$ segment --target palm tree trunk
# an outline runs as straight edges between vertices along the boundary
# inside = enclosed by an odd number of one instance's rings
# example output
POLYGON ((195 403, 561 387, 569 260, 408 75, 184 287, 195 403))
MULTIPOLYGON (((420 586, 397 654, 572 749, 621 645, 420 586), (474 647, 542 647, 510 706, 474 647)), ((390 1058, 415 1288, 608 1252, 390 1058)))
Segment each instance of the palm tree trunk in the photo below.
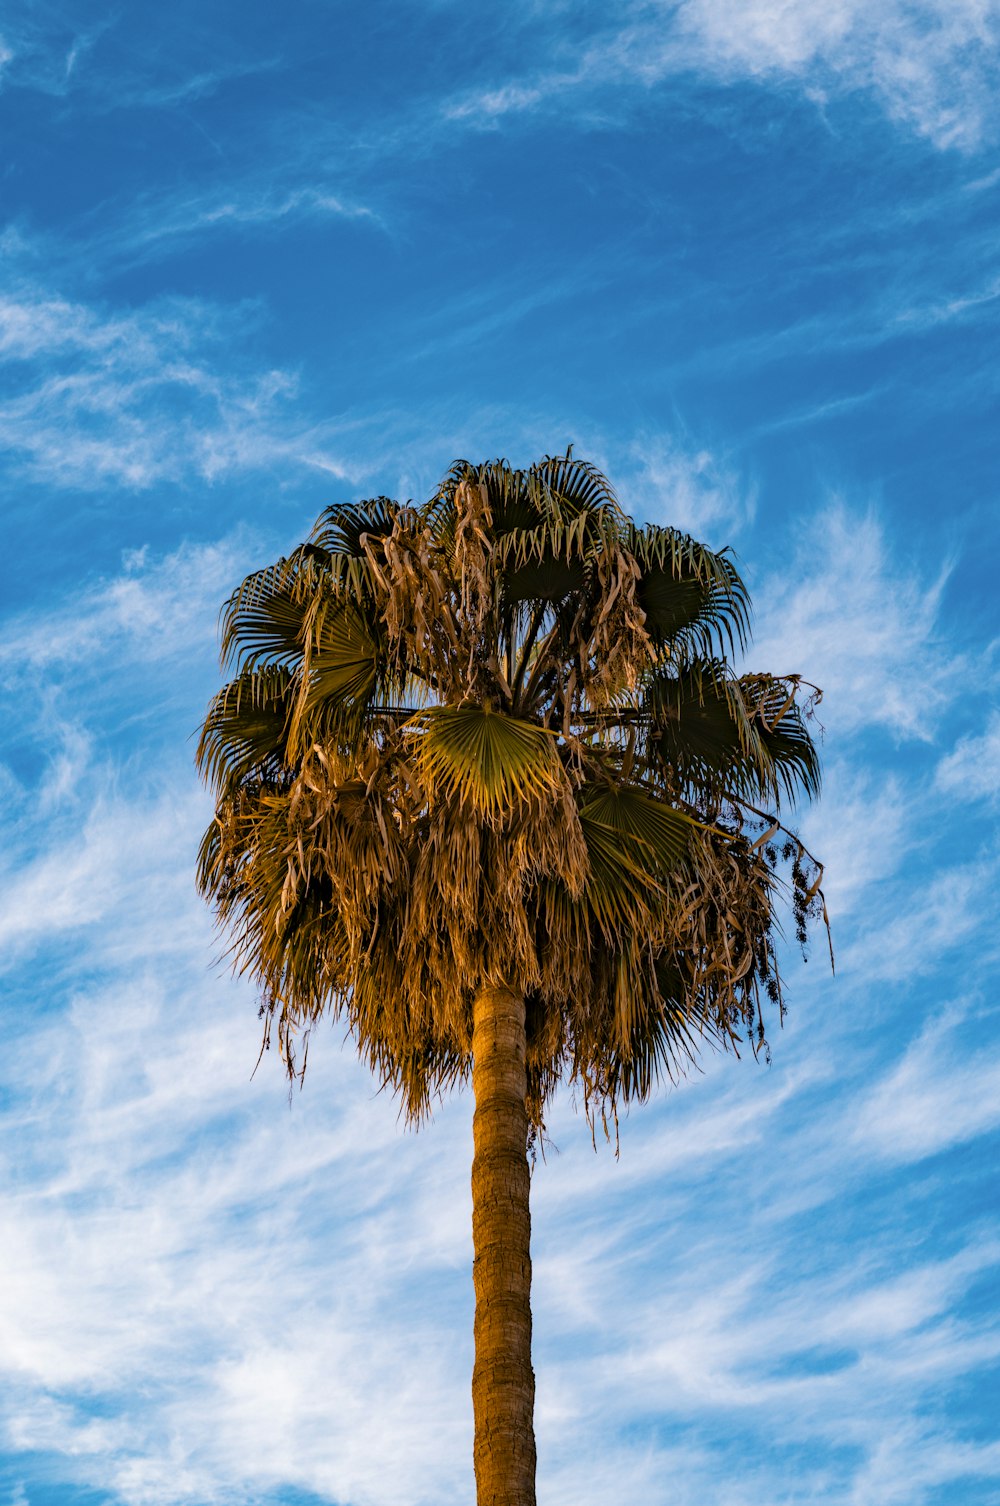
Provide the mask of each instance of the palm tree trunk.
POLYGON ((535 1506, 534 1376, 531 1361, 529 1168, 528 1164, 525 1053, 525 1006, 523 997, 504 987, 486 986, 474 1000, 473 1030, 474 1150, 472 1174, 475 1310, 475 1357, 472 1386, 475 1431, 474 1454, 478 1506, 535 1506))

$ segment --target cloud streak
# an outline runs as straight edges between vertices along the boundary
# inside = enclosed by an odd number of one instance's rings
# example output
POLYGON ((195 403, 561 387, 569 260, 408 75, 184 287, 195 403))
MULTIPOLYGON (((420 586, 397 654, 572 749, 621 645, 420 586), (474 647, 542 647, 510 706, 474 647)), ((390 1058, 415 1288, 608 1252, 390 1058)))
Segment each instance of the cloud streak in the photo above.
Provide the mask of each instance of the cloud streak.
POLYGON ((212 481, 227 475, 283 464, 317 468, 341 477, 346 472, 329 446, 331 426, 305 423, 296 415, 297 375, 284 369, 254 370, 231 358, 230 343, 261 317, 258 308, 226 308, 191 299, 160 299, 135 311, 117 314, 28 285, 3 299, 0 310, 0 439, 8 453, 7 470, 34 482, 85 491, 118 486, 141 492, 161 482, 212 481))
POLYGON ((963 665, 939 635, 937 625, 947 573, 946 561, 935 578, 921 579, 885 532, 875 510, 859 511, 834 498, 799 529, 795 545, 780 568, 770 571, 754 594, 758 613, 752 658, 777 673, 792 665, 823 689, 823 718, 841 738, 864 729, 882 728, 900 738, 929 738, 940 714, 957 693, 963 665))
POLYGON ((558 65, 495 86, 466 91, 444 105, 450 120, 495 128, 503 119, 545 110, 564 110, 567 102, 629 85, 647 91, 672 78, 691 73, 727 84, 748 82, 771 87, 795 86, 820 106, 841 96, 865 92, 875 99, 890 119, 942 150, 976 151, 995 131, 1000 9, 994 0, 889 0, 873 8, 855 0, 838 0, 820 9, 804 0, 750 0, 750 4, 727 0, 656 0, 635 6, 621 6, 601 31, 573 50, 563 46, 558 65))
POLYGON ((960 739, 953 750, 940 760, 936 773, 936 784, 943 793, 965 799, 981 800, 995 803, 1000 797, 1000 712, 993 711, 982 734, 970 734, 960 739))

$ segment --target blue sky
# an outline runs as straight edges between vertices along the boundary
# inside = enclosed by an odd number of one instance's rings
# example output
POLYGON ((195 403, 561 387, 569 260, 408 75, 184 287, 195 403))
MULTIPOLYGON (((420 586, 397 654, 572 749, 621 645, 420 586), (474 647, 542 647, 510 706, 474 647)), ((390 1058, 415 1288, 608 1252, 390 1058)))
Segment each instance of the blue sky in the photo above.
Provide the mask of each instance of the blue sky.
POLYGON ((412 1136, 333 1029, 314 1040, 305 1090, 289 1105, 278 1062, 262 1062, 253 994, 228 976, 193 885, 194 848, 210 810, 193 772, 191 735, 216 682, 216 611, 234 582, 302 537, 324 504, 381 492, 423 498, 455 456, 528 461, 567 444, 605 467, 631 511, 736 549, 756 604, 755 667, 801 672, 824 687, 826 794, 801 827, 826 864, 839 973, 788 956, 789 1014, 768 1066, 722 1057, 624 1122, 618 1161, 562 1098, 533 1185, 540 1499, 548 1506, 635 1501, 648 1506, 986 1506, 1000 1502, 997 1156, 1000 1092, 997 1015, 998 445, 1000 3, 995 0, 519 0, 491 10, 440 0, 102 6, 9 1, 0 19, 0 466, 3 472, 0 966, 5 1029, 0 1075, 0 1501, 15 1506, 448 1506, 471 1499, 470 1098, 459 1096, 412 1136))

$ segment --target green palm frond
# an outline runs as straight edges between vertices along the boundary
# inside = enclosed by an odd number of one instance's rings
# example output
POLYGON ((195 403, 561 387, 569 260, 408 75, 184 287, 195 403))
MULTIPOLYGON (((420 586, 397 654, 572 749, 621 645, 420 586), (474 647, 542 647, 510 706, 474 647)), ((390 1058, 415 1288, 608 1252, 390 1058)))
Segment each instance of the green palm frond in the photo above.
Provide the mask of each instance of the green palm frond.
POLYGON ((224 794, 253 773, 280 774, 284 758, 294 687, 293 671, 283 665, 269 665, 255 670, 247 670, 236 680, 225 686, 212 700, 202 728, 196 754, 196 762, 204 777, 224 794))
POLYGON ((302 652, 302 633, 305 607, 295 590, 289 561, 281 560, 248 576, 233 593, 223 610, 221 657, 224 666, 233 665, 240 670, 253 669, 257 664, 268 661, 292 665, 302 652))
POLYGON ((600 531, 592 514, 581 512, 568 518, 556 517, 546 518, 534 527, 510 531, 499 539, 496 547, 498 561, 507 572, 514 572, 530 565, 538 566, 553 561, 570 566, 584 560, 600 540, 600 531))
POLYGON ((641 860, 644 855, 641 845, 614 828, 592 818, 584 810, 580 818, 587 851, 590 871, 583 904, 605 938, 614 941, 635 927, 646 923, 659 898, 658 886, 641 860))
POLYGON ((530 600, 558 600, 584 587, 586 556, 618 537, 621 524, 620 506, 608 482, 596 468, 568 457, 548 457, 526 471, 514 470, 505 460, 474 466, 465 461, 456 462, 445 477, 431 507, 438 526, 447 536, 458 487, 465 481, 484 488, 490 509, 492 534, 497 561, 502 567, 505 598, 512 603, 530 600))
POLYGON ((407 510, 388 498, 379 497, 349 505, 336 505, 326 509, 317 521, 310 540, 290 559, 303 572, 297 586, 301 599, 312 600, 319 588, 330 598, 347 598, 360 608, 370 608, 378 595, 378 586, 368 551, 380 556, 382 546, 407 510))
POLYGON ((340 504, 329 507, 321 514, 313 531, 312 540, 313 544, 324 549, 331 555, 345 555, 360 559, 363 555, 362 539, 365 535, 384 537, 390 534, 400 510, 398 502, 383 496, 348 505, 340 504))
POLYGON ((439 798, 453 798, 490 818, 511 812, 532 801, 555 792, 563 777, 552 734, 539 726, 478 705, 446 706, 431 707, 410 722, 414 761, 429 791, 439 798))
POLYGON ((694 824, 688 815, 634 785, 607 782, 583 790, 581 798, 581 812, 592 821, 613 829, 638 844, 647 855, 651 873, 662 876, 678 871, 687 859, 691 834, 694 824))
POLYGON ((604 517, 616 532, 625 520, 617 496, 606 476, 594 464, 574 458, 570 452, 562 456, 547 456, 530 470, 529 475, 547 502, 548 509, 563 520, 584 513, 604 517))
POLYGON ((819 759, 801 713, 787 682, 770 676, 734 677, 722 663, 709 661, 676 674, 658 673, 646 688, 646 704, 652 719, 651 749, 655 760, 680 789, 688 790, 694 799, 710 799, 726 791, 737 797, 793 800, 799 792, 811 797, 818 791, 819 759))
POLYGON ((549 456, 524 471, 515 469, 501 459, 476 465, 464 460, 457 461, 450 467, 429 507, 435 516, 442 516, 453 503, 458 486, 464 481, 484 486, 489 502, 497 538, 512 532, 529 532, 544 524, 566 527, 582 514, 594 519, 604 518, 615 531, 624 519, 618 500, 607 478, 595 466, 567 455, 549 456))
POLYGON ((289 728, 289 745, 292 756, 299 756, 309 744, 326 737, 355 734, 370 706, 376 689, 380 665, 379 645, 361 614, 350 601, 334 600, 318 618, 310 635, 311 645, 305 658, 302 683, 289 728))
POLYGON ((682 648, 701 656, 745 646, 749 629, 749 598, 744 583, 727 551, 713 552, 678 530, 648 525, 641 530, 632 528, 627 543, 641 570, 637 594, 646 616, 646 627, 655 643, 669 646, 675 651, 682 648))
POLYGON ((706 1040, 717 1043, 717 1031, 700 1026, 687 1003, 663 998, 651 992, 643 998, 632 1029, 623 1042, 614 1038, 615 1050, 606 1050, 591 1068, 600 1102, 625 1105, 645 1102, 663 1081, 676 1082, 696 1059, 706 1040))
POLYGON ((349 603, 345 602, 325 618, 316 636, 315 646, 309 660, 310 683, 309 700, 314 703, 327 699, 336 702, 358 702, 369 696, 375 684, 379 659, 379 645, 361 614, 349 603))
POLYGON ((623 939, 649 936, 656 929, 655 917, 668 899, 670 876, 682 869, 690 825, 679 813, 644 806, 640 791, 620 799, 609 790, 586 790, 580 804, 579 817, 587 854, 589 870, 586 886, 579 900, 571 900, 554 885, 547 889, 547 902, 551 907, 571 902, 609 945, 620 945, 623 939))
POLYGON ((494 536, 499 539, 508 533, 534 528, 543 521, 543 516, 530 492, 525 472, 514 468, 504 459, 476 465, 464 460, 458 460, 449 468, 436 494, 423 510, 424 516, 433 522, 437 536, 446 538, 453 523, 455 498, 459 486, 464 482, 484 486, 491 514, 494 536))
POLYGON ((537 532, 531 535, 508 535, 504 542, 510 546, 500 552, 515 557, 503 572, 503 588, 505 600, 514 604, 527 601, 559 602, 571 594, 583 590, 588 574, 582 558, 562 558, 553 547, 548 553, 542 544, 537 555, 526 546, 537 539, 537 532))
POLYGON ((782 794, 791 802, 801 794, 810 799, 817 798, 821 788, 821 766, 818 752, 796 698, 799 688, 798 677, 778 677, 765 674, 741 675, 739 682, 743 699, 748 709, 755 734, 773 771, 775 798, 782 794))

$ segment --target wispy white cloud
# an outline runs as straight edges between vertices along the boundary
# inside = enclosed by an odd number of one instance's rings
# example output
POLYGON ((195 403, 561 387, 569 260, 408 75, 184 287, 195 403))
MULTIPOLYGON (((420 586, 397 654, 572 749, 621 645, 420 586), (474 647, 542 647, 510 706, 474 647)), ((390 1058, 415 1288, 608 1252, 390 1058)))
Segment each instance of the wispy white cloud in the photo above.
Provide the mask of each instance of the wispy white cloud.
MULTIPOLYGON (((206 814, 204 801, 195 789, 182 797, 176 793, 158 797, 151 792, 130 802, 91 795, 92 804, 82 814, 83 826, 54 835, 38 854, 26 857, 23 842, 9 841, 0 868, 3 895, 0 899, 0 943, 3 959, 0 969, 6 972, 43 938, 53 939, 111 921, 139 890, 147 890, 147 904, 160 906, 169 915, 177 900, 177 884, 163 889, 159 878, 171 856, 179 870, 190 855, 191 811, 206 814)), ((115 927, 103 941, 107 952, 120 960, 125 936, 115 927)))
MULTIPOLYGON (((109 112, 136 108, 145 109, 166 109, 194 102, 216 94, 228 85, 275 71, 280 65, 276 59, 264 58, 220 67, 183 72, 170 79, 156 78, 152 67, 145 76, 139 71, 131 81, 123 80, 121 73, 116 71, 114 79, 100 71, 95 71, 85 82, 109 112)), ((67 58, 67 74, 77 71, 81 53, 92 44, 93 36, 89 34, 74 44, 67 58)))
MULTIPOLYGON (((0 1435, 7 1449, 55 1452, 65 1476, 138 1506, 203 1499, 255 1499, 294 1485, 342 1500, 379 1503, 461 1499, 471 1467, 463 1353, 440 1343, 440 1308, 469 1295, 452 1270, 468 1271, 467 1154, 448 1164, 449 1131, 418 1141, 402 1133, 393 1108, 329 1035, 314 1060, 310 1089, 289 1112, 282 1077, 269 1060, 251 1083, 260 1035, 251 998, 210 964, 220 949, 192 886, 194 851, 209 808, 191 770, 187 726, 147 740, 134 763, 114 756, 116 718, 103 715, 92 737, 66 735, 42 780, 48 819, 39 827, 31 798, 6 805, 3 852, 18 878, 4 884, 0 928, 7 971, 27 954, 44 971, 54 1007, 38 1015, 6 1060, 0 1181, 12 1194, 0 1219, 7 1282, 0 1298, 0 1435), (396 1440, 392 1462, 372 1467, 387 1426, 396 1440), (327 1253, 319 1266, 309 1252, 319 1231, 327 1253), (57 948, 66 936, 74 943, 64 971, 57 948), (409 1319, 385 1321, 399 1302, 409 1319)), ((230 540, 213 548, 180 550, 160 563, 134 551, 119 576, 74 599, 48 620, 15 624, 4 661, 8 696, 27 709, 41 680, 49 690, 48 716, 23 718, 21 732, 46 747, 52 717, 71 729, 98 685, 110 683, 127 701, 118 714, 146 716, 178 668, 188 680, 214 643, 215 608, 248 562, 230 540)))
POLYGON ((825 864, 824 891, 836 934, 848 917, 873 904, 880 885, 893 877, 921 837, 911 826, 911 806, 901 773, 861 770, 842 755, 839 759, 826 759, 822 799, 803 813, 800 828, 804 840, 825 864))
MULTIPOLYGON (((870 981, 883 980, 902 982, 932 973, 966 955, 978 945, 986 957, 997 958, 998 948, 982 931, 984 897, 993 893, 1000 876, 1000 863, 994 855, 987 855, 974 861, 931 871, 915 893, 911 883, 898 885, 871 899, 866 925, 851 942, 843 954, 844 969, 870 981)), ((930 846, 936 833, 915 822, 920 837, 930 846)))
MULTIPOLYGON (((190 886, 191 829, 207 816, 207 800, 191 779, 185 788, 135 770, 130 777, 130 793, 123 792, 117 754, 107 744, 134 715, 137 696, 153 747, 164 719, 172 726, 178 711, 189 723, 167 765, 190 765, 192 732, 207 694, 216 647, 218 607, 236 580, 258 561, 251 533, 244 531, 213 545, 184 545, 158 560, 145 549, 128 551, 120 573, 80 591, 39 619, 37 612, 8 620, 0 637, 0 682, 9 701, 20 704, 19 733, 38 749, 30 779, 0 765, 16 816, 8 821, 0 866, 3 872, 0 914, 4 972, 43 940, 91 931, 90 955, 122 966, 129 931, 110 921, 142 891, 148 904, 169 914, 190 886), (178 697, 178 676, 188 689, 178 697), (163 883, 173 868, 172 887, 163 883)), ((155 932, 142 945, 155 945, 155 932)))
POLYGON ((858 0, 837 0, 820 8, 801 0, 753 0, 747 5, 728 0, 685 0, 677 13, 677 28, 694 61, 721 75, 800 79, 805 87, 820 94, 867 88, 879 99, 890 116, 930 139, 937 147, 975 148, 992 124, 1000 38, 1000 8, 991 0, 889 0, 873 7, 858 0))
POLYGON ((680 425, 675 434, 640 437, 633 441, 620 464, 609 463, 609 472, 620 478, 619 489, 625 508, 640 517, 680 529, 710 543, 729 538, 753 520, 756 506, 756 486, 740 475, 738 468, 710 449, 692 444, 680 425))
MULTIPOLYGON (((134 932, 121 975, 78 984, 69 1010, 31 1028, 7 1057, 6 1145, 31 1142, 30 1182, 3 1166, 5 1278, 0 1304, 7 1446, 59 1453, 69 1478, 138 1506, 258 1499, 291 1486, 364 1506, 461 1501, 470 1489, 469 1364, 468 1104, 454 1103, 419 1137, 405 1135, 360 1068, 329 1036, 317 1043, 305 1089, 289 1112, 271 1062, 249 1083, 258 1029, 244 992, 198 970, 208 931, 179 893, 166 908, 144 874, 113 913, 134 932), (136 960, 169 915, 168 954, 154 971, 136 960), (391 1461, 379 1445, 392 1433, 391 1461)), ((892 1272, 892 1248, 869 1250, 868 1264, 829 1273, 792 1221, 757 1226, 749 1259, 745 1204, 755 1165, 765 1165, 813 1102, 814 1086, 758 1079, 782 1121, 775 1124, 724 1075, 722 1101, 710 1080, 628 1123, 622 1163, 590 1152, 583 1123, 559 1113, 562 1153, 535 1170, 538 1423, 545 1493, 558 1503, 582 1499, 597 1470, 615 1468, 654 1506, 716 1497, 720 1446, 699 1443, 714 1419, 752 1418, 780 1406, 786 1440, 849 1439, 860 1470, 872 1468, 886 1427, 917 1416, 951 1379, 990 1362, 1000 1349, 955 1320, 954 1307, 997 1254, 987 1244, 892 1272), (648 1450, 620 1441, 623 1427, 651 1430, 648 1450), (657 1441, 680 1430, 695 1434, 683 1447, 657 1441), (718 1112, 733 1116, 725 1134, 712 1132, 718 1112)), ((853 1469, 804 1474, 794 1502, 847 1500, 853 1469)), ((758 1460, 744 1506, 778 1498, 779 1474, 758 1460)), ((940 1479, 960 1478, 969 1458, 939 1455, 940 1479)), ((154 842, 165 879, 180 861, 176 849, 154 842)), ((837 1197, 843 1183, 820 1164, 826 1198, 837 1197)), ((860 1156, 845 1174, 864 1175, 860 1156)))
MULTIPOLYGON (((878 270, 872 281, 861 284, 848 305, 823 306, 822 296, 809 302, 809 312, 776 325, 751 325, 748 332, 707 345, 684 358, 679 369, 705 375, 718 370, 739 371, 748 383, 761 380, 761 373, 779 364, 790 368, 804 358, 810 365, 826 354, 835 359, 894 351, 896 360, 926 341, 928 350, 947 331, 979 329, 984 336, 982 357, 972 354, 967 369, 935 390, 935 406, 945 403, 956 412, 989 400, 994 393, 994 376, 986 351, 998 311, 997 284, 989 238, 960 226, 952 208, 959 195, 934 205, 934 213, 956 220, 955 236, 947 252, 913 253, 911 246, 920 246, 919 229, 904 214, 896 217, 896 230, 907 238, 907 249, 902 254, 898 240, 883 257, 871 256, 864 271, 878 270)), ((855 409, 892 403, 895 379, 856 387, 825 402, 803 402, 796 396, 752 429, 749 439, 850 416, 855 409)), ((830 267, 839 266, 843 275, 853 280, 860 269, 856 257, 860 243, 869 244, 874 230, 867 213, 862 221, 833 230, 826 251, 830 267)), ((788 275, 813 281, 820 258, 820 247, 800 245, 790 262, 788 275)), ((907 389, 911 412, 921 400, 920 394, 907 389)), ((808 388, 824 381, 813 372, 808 388)))
MULTIPOLYGON (((33 1099, 20 1105, 20 1130, 36 1137, 33 1190, 8 1203, 1 1233, 8 1281, 0 1307, 8 1401, 3 1409, 7 1435, 19 1448, 50 1448, 73 1460, 74 1475, 134 1503, 235 1498, 295 1484, 335 1499, 382 1502, 460 1498, 469 1456, 463 1387, 455 1385, 463 1356, 440 1344, 433 1307, 450 1303, 451 1270, 441 1259, 441 1227, 428 1242, 437 1199, 461 1210, 466 1189, 453 1160, 435 1177, 448 1134, 422 1145, 402 1136, 391 1111, 348 1059, 317 1059, 311 1095, 289 1112, 272 1074, 248 1082, 255 1054, 253 1010, 188 972, 180 983, 174 947, 171 988, 148 973, 133 983, 83 993, 55 1036, 33 1099), (40 1140, 42 1104, 58 1099, 61 1134, 40 1140), (387 1427, 394 1436, 393 1460, 375 1463, 387 1427), (311 1243, 321 1228, 328 1254, 317 1266, 311 1243), (128 1398, 138 1385, 154 1405, 137 1409, 128 1398), (410 1309, 386 1322, 386 1306, 410 1309), (422 1294, 407 1304, 406 1281, 422 1294)), ((146 931, 166 916, 150 904, 133 921, 146 931)), ((463 1219, 457 1247, 465 1261, 467 1236, 463 1219)))
POLYGON ((8 7, 6 61, 11 63, 8 81, 19 88, 81 105, 88 112, 171 108, 204 99, 228 85, 275 70, 280 64, 274 57, 231 57, 207 69, 195 50, 176 49, 173 56, 160 43, 146 46, 120 37, 122 15, 111 12, 98 19, 85 7, 15 5, 8 7))
POLYGON ((1000 1122, 1000 1054, 977 1042, 978 1030, 962 1027, 962 1015, 949 1010, 942 1018, 930 1021, 901 1058, 880 1081, 876 1082, 852 1112, 853 1138, 870 1153, 888 1161, 916 1160, 946 1150, 994 1129, 1000 1122))
MULTIPOLYGON (((686 1435, 703 1436, 707 1416, 722 1415, 726 1431, 737 1433, 755 1413, 782 1415, 782 1440, 795 1450, 793 1476, 762 1461, 750 1476, 725 1470, 725 1500, 853 1501, 887 1431, 912 1426, 947 1477, 961 1478, 963 1465, 939 1446, 949 1440, 927 1425, 926 1408, 956 1374, 995 1362, 1000 1346, 997 1330, 955 1320, 962 1294, 1000 1263, 1000 1247, 987 1239, 940 1261, 902 1253, 876 1238, 854 1265, 828 1258, 823 1231, 834 1245, 847 1198, 861 1199, 871 1166, 867 1144, 855 1154, 817 1105, 814 1088, 804 1085, 788 1102, 804 1176, 822 1189, 820 1204, 809 1209, 809 1234, 778 1189, 797 1173, 786 1157, 774 1167, 773 1188, 762 1190, 753 1140, 738 1158, 747 1180, 774 1210, 744 1250, 700 1224, 697 1188, 706 1186, 704 1165, 687 1181, 681 1169, 642 1177, 643 1198, 615 1189, 615 1176, 597 1176, 589 1199, 580 1197, 576 1238, 570 1249, 553 1237, 553 1272, 539 1260, 539 1311, 549 1314, 551 1277, 568 1285, 573 1301, 555 1309, 552 1370, 542 1373, 541 1389, 553 1388, 552 1446, 581 1428, 590 1435, 607 1426, 609 1410, 633 1431, 669 1411, 686 1435), (848 1442, 858 1466, 839 1468, 819 1449, 813 1465, 798 1446, 808 1439, 848 1442), (587 1358, 596 1352, 608 1384, 594 1391, 587 1358), (812 1119, 816 1143, 803 1141, 803 1113, 812 1119), (629 1286, 630 1300, 618 1307, 608 1293, 629 1286), (678 1199, 678 1179, 690 1192, 690 1203, 678 1199)), ((675 1480, 652 1500, 715 1498, 712 1465, 690 1462, 688 1480, 675 1480)), ((712 1184, 717 1216, 728 1195, 720 1160, 712 1184)), ((665 1139, 685 1116, 683 1097, 658 1128, 665 1139)), ((640 1126, 628 1125, 624 1157, 630 1160, 640 1126)), ((539 1187, 543 1228, 550 1184, 539 1187)), ((924 1501, 926 1482, 916 1480, 912 1500, 924 1501)), ((991 1479, 997 1464, 987 1455, 980 1462, 991 1479)), ((761 1147, 783 1143, 766 1131, 761 1147)))
POLYGON ((381 216, 371 208, 326 185, 308 181, 288 188, 288 179, 295 176, 294 168, 281 163, 259 167, 243 184, 232 181, 232 173, 223 184, 206 187, 196 194, 185 192, 153 197, 143 196, 121 211, 113 238, 98 233, 88 239, 96 254, 106 261, 131 263, 176 251, 178 245, 225 230, 262 232, 268 229, 287 229, 308 220, 362 221, 381 228, 381 216))
POLYGON ((996 129, 995 95, 1000 54, 1000 9, 994 0, 888 0, 874 7, 859 0, 841 0, 819 7, 804 0, 654 0, 609 13, 601 30, 573 48, 553 38, 555 62, 533 74, 464 92, 444 105, 448 118, 491 126, 507 116, 548 108, 565 109, 566 101, 630 83, 648 89, 675 75, 692 72, 729 82, 745 81, 797 87, 820 104, 835 95, 863 91, 875 97, 889 117, 942 149, 974 150, 996 129))
MULTIPOLYGON (((723 1410, 764 1409, 781 1404, 794 1411, 794 1426, 801 1436, 834 1433, 843 1429, 856 1440, 872 1436, 858 1406, 861 1395, 884 1413, 878 1390, 900 1382, 920 1331, 930 1328, 922 1359, 940 1380, 960 1360, 954 1343, 958 1337, 946 1319, 953 1299, 982 1271, 998 1265, 1000 1250, 990 1244, 966 1248, 950 1260, 922 1262, 900 1274, 862 1269, 837 1273, 832 1279, 816 1270, 767 1312, 758 1311, 759 1297, 774 1275, 767 1260, 751 1259, 738 1271, 702 1252, 710 1266, 675 1279, 668 1309, 664 1313, 662 1289, 635 1310, 630 1326, 631 1354, 627 1374, 635 1398, 644 1377, 651 1393, 667 1387, 678 1396, 681 1411, 705 1406, 723 1410)), ((976 1340, 971 1329, 964 1330, 958 1348, 976 1340)), ((1000 1354, 1000 1338, 994 1334, 989 1350, 1000 1354)))
POLYGON ((928 1499, 928 1492, 962 1481, 966 1488, 975 1481, 993 1482, 1000 1468, 1000 1444, 958 1439, 945 1433, 929 1434, 914 1425, 894 1432, 883 1440, 857 1482, 851 1497, 851 1506, 886 1506, 928 1499))
POLYGON ((940 760, 936 773, 937 787, 946 793, 965 799, 979 799, 996 802, 1000 797, 1000 711, 993 711, 983 733, 969 735, 961 739, 952 751, 940 760))
POLYGON ((311 424, 294 413, 298 375, 282 369, 252 370, 233 350, 233 342, 261 313, 255 308, 225 309, 196 300, 166 299, 123 313, 64 298, 37 287, 23 287, 0 302, 0 376, 7 393, 0 395, 0 440, 8 452, 7 466, 19 474, 55 486, 89 490, 114 485, 141 490, 163 481, 212 480, 227 474, 282 463, 321 468, 336 476, 346 474, 330 446, 331 425, 311 424))
POLYGON ((30 612, 8 619, 0 636, 0 677, 10 688, 36 679, 40 672, 60 672, 86 665, 93 676, 97 659, 110 656, 120 669, 126 663, 179 665, 214 639, 219 606, 239 579, 255 564, 255 536, 248 529, 207 545, 183 544, 161 558, 152 557, 147 548, 126 551, 121 573, 93 584, 42 616, 30 612))
MULTIPOLYGON (((544 82, 534 85, 511 83, 492 90, 477 91, 447 102, 444 106, 444 117, 455 120, 472 120, 482 124, 509 114, 533 109, 559 86, 561 80, 557 77, 548 77, 544 82)), ((564 82, 573 83, 571 74, 564 82)))
POLYGON ((836 500, 821 507, 799 530, 794 546, 771 564, 754 594, 757 615, 752 662, 773 672, 799 671, 824 690, 823 719, 838 740, 866 728, 883 728, 901 737, 928 738, 939 714, 957 692, 961 664, 937 626, 947 572, 945 563, 936 576, 925 580, 908 563, 899 546, 889 540, 875 510, 862 511, 836 500))

